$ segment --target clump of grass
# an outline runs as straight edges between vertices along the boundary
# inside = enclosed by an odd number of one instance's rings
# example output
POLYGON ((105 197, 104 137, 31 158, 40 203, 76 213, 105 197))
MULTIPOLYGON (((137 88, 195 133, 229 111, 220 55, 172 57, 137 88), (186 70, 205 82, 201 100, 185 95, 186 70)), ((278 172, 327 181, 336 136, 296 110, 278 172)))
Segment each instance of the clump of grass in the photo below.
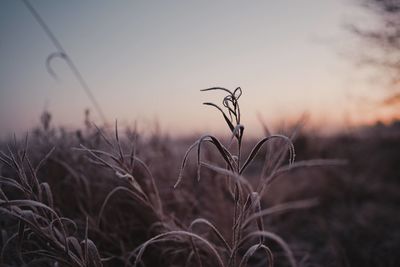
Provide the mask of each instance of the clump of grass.
MULTIPOLYGON (((201 91, 222 91, 228 94, 222 100, 223 108, 213 103, 207 102, 203 104, 216 108, 221 114, 231 133, 230 143, 226 147, 217 137, 208 134, 201 137, 189 147, 184 156, 179 175, 173 188, 177 188, 183 179, 185 167, 187 163, 190 152, 197 148, 197 180, 200 181, 202 167, 218 174, 214 177, 225 179, 233 202, 233 213, 231 233, 231 237, 225 237, 212 222, 204 218, 194 219, 187 230, 178 230, 162 233, 148 240, 131 253, 130 257, 135 257, 134 267, 140 263, 144 252, 150 245, 161 242, 187 242, 190 247, 186 260, 187 266, 195 264, 199 266, 207 265, 226 267, 247 266, 248 260, 257 253, 265 254, 264 261, 269 267, 274 265, 274 254, 265 241, 267 239, 271 240, 279 246, 285 254, 289 263, 293 267, 297 265, 295 258, 289 246, 281 237, 264 229, 263 216, 289 209, 306 208, 317 204, 315 199, 294 202, 262 210, 260 198, 271 183, 281 174, 294 168, 307 165, 305 161, 295 165, 295 153, 291 139, 283 135, 270 135, 263 138, 255 145, 244 160, 242 153, 243 139, 245 127, 241 123, 241 112, 238 99, 243 95, 240 86, 233 91, 219 87, 212 87, 201 91), (278 166, 267 176, 260 176, 257 188, 254 188, 250 181, 243 176, 246 170, 251 164, 264 145, 274 139, 279 139, 285 142, 286 150, 278 158, 283 158, 288 154, 288 165, 278 166), (212 144, 225 166, 221 166, 207 161, 202 158, 202 146, 206 143, 212 144), (202 225, 208 228, 216 237, 219 243, 213 243, 195 232, 196 225, 202 225)), ((325 162, 313 162, 321 164, 325 162)), ((277 166, 282 162, 278 161, 277 166)))
POLYGON ((79 148, 74 149, 77 150, 86 152, 90 155, 92 164, 112 170, 117 178, 128 181, 129 187, 120 186, 113 189, 107 196, 101 208, 98 220, 98 224, 100 224, 103 212, 111 197, 121 191, 127 192, 129 196, 143 207, 146 211, 151 211, 158 221, 163 221, 164 213, 163 215, 162 201, 154 178, 149 168, 143 160, 136 156, 136 147, 134 141, 131 144, 131 148, 128 154, 124 151, 120 141, 117 121, 115 124, 115 144, 97 127, 98 131, 112 152, 106 152, 102 150, 92 149, 81 144, 79 148), (136 178, 134 172, 136 168, 141 168, 145 173, 148 179, 143 179, 140 181, 136 178))
POLYGON ((1 265, 5 264, 8 258, 10 265, 21 266, 29 264, 36 264, 44 259, 67 266, 102 266, 102 262, 96 246, 88 237, 88 223, 86 219, 84 234, 78 232, 78 226, 76 222, 59 214, 54 204, 52 192, 48 183, 39 181, 38 173, 40 169, 48 159, 54 150, 54 148, 34 167, 28 156, 28 137, 22 149, 18 149, 17 143, 12 147, 8 146, 8 153, 1 152, 0 160, 9 170, 13 177, 0 176, 0 212, 2 216, 6 215, 17 222, 17 228, 14 233, 1 231, 4 240, 1 251, 1 265))

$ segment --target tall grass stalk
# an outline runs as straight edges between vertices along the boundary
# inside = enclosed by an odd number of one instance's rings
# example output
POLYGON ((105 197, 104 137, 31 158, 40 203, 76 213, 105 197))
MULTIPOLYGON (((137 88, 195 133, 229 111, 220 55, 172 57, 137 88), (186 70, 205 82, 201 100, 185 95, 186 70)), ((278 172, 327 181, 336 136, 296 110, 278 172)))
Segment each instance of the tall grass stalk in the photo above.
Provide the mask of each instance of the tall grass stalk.
MULTIPOLYGON (((233 201, 233 213, 231 233, 231 238, 225 237, 212 222, 204 218, 198 218, 192 221, 187 231, 173 231, 161 234, 150 239, 134 251, 135 259, 134 266, 138 265, 145 249, 152 243, 158 241, 173 241, 177 239, 186 239, 199 248, 190 253, 186 262, 190 263, 193 259, 197 264, 210 264, 210 258, 215 260, 213 264, 226 267, 246 266, 250 257, 259 251, 264 253, 269 267, 274 265, 273 251, 266 245, 265 240, 269 239, 279 246, 285 254, 291 267, 297 266, 295 258, 288 244, 276 234, 264 230, 263 216, 276 212, 292 209, 307 208, 317 204, 315 200, 298 201, 267 209, 262 209, 260 198, 269 184, 282 173, 297 167, 326 162, 302 162, 296 165, 294 162, 295 158, 294 146, 290 138, 283 135, 270 135, 263 138, 257 143, 245 159, 242 150, 245 127, 241 123, 241 112, 238 99, 243 95, 240 86, 233 91, 220 87, 214 87, 202 90, 203 92, 220 91, 227 93, 222 102, 223 108, 209 101, 202 104, 216 108, 221 114, 231 133, 231 140, 226 147, 217 137, 208 134, 201 137, 189 147, 184 156, 177 181, 174 185, 175 189, 183 182, 184 172, 191 151, 197 149, 197 181, 201 180, 201 169, 205 168, 216 173, 218 177, 224 178, 228 181, 227 185, 233 201), (280 166, 275 166, 274 171, 269 176, 263 175, 258 182, 259 186, 255 190, 250 182, 243 176, 264 145, 275 139, 285 141, 286 150, 281 152, 278 158, 288 157, 288 165, 280 166), (198 234, 194 234, 195 225, 204 225, 213 232, 222 246, 203 241, 198 234), (205 143, 210 143, 225 164, 221 166, 216 163, 206 161, 202 157, 202 148, 205 143), (254 227, 258 230, 250 230, 254 227), (204 254, 208 255, 206 260, 204 254)), ((281 163, 280 159, 277 164, 281 163)))

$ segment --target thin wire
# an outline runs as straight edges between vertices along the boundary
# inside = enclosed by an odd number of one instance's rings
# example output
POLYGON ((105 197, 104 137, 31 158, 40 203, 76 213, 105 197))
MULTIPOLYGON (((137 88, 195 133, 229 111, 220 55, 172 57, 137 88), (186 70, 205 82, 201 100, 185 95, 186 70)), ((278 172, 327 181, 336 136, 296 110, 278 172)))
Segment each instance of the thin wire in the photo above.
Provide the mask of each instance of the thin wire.
POLYGON ((52 32, 43 19, 40 15, 30 3, 28 0, 22 0, 28 10, 41 27, 47 36, 56 48, 60 54, 62 54, 64 59, 81 86, 85 92, 92 103, 104 124, 107 124, 107 120, 101 108, 88 84, 79 70, 63 47, 59 41, 52 32))

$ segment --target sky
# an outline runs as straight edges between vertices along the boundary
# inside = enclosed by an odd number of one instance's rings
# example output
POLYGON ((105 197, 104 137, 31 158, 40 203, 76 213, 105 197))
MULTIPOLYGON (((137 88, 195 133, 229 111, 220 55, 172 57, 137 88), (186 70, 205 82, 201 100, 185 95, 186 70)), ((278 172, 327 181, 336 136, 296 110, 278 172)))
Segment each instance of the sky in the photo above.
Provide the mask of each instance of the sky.
MULTIPOLYGON (((244 90, 241 99, 242 121, 248 132, 255 135, 261 134, 260 117, 269 125, 293 122, 308 113, 310 126, 332 130, 368 122, 387 113, 367 106, 362 100, 367 94, 380 97, 381 91, 372 88, 368 72, 356 67, 350 51, 359 49, 353 37, 343 26, 347 23, 372 21, 371 15, 350 0, 212 1, 69 1, 31 0, 32 4, 41 15, 82 73, 109 121, 118 120, 120 125, 130 126, 136 121, 141 129, 151 129, 157 120, 163 131, 173 134, 188 134, 194 132, 227 132, 222 118, 216 110, 202 105, 204 101, 221 103, 222 93, 200 92, 200 89, 217 86, 233 89, 239 86, 244 90)), ((71 128, 83 126, 85 108, 90 108, 93 122, 101 123, 92 104, 63 60, 58 58, 52 59, 52 67, 60 79, 56 80, 46 71, 45 60, 56 49, 21 1, 1 0, 0 8, 0 136, 27 131, 39 123, 40 114, 46 109, 51 113, 53 125, 71 128)))

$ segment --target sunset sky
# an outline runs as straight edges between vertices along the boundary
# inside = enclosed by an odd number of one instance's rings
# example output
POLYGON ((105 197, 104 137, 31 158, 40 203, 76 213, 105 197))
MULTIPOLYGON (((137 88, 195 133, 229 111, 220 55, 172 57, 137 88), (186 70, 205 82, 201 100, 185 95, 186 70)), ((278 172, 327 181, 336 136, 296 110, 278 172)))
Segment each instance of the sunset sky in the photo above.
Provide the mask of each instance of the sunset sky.
MULTIPOLYGON (((142 128, 151 127, 157 118, 163 129, 171 134, 197 132, 224 132, 223 120, 216 111, 201 105, 205 101, 220 103, 222 94, 202 93, 200 89, 217 86, 233 89, 240 85, 244 93, 241 99, 243 122, 248 132, 258 134, 261 130, 257 117, 258 112, 269 124, 294 121, 306 112, 310 117, 310 125, 330 129, 367 122, 388 114, 369 105, 366 96, 381 97, 382 92, 378 90, 369 73, 356 65, 351 52, 361 48, 355 37, 343 27, 350 23, 374 23, 374 17, 357 5, 357 1, 343 0, 219 1, 60 1, 38 0, 31 2, 63 45, 86 79, 109 121, 117 119, 124 125, 132 125, 136 119, 142 128)), ((52 113, 54 124, 73 128, 82 126, 85 108, 91 108, 94 122, 99 122, 93 106, 62 59, 54 59, 51 63, 60 80, 54 80, 45 67, 46 58, 56 49, 21 1, 2 0, 0 6, 0 137, 13 132, 23 132, 38 124, 40 115, 45 108, 52 113)))

